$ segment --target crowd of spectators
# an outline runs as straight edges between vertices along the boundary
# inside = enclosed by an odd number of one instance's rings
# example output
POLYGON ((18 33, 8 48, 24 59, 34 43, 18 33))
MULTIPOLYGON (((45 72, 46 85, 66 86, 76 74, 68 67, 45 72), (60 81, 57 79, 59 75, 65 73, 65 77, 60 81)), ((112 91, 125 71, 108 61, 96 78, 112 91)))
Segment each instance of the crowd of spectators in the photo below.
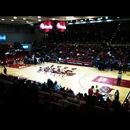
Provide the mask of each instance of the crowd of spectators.
POLYGON ((41 115, 53 113, 54 114, 62 114, 66 113, 71 114, 111 114, 119 114, 123 113, 124 114, 128 114, 129 112, 129 104, 128 100, 122 105, 118 98, 113 99, 115 100, 110 100, 108 96, 106 101, 105 99, 104 101, 103 95, 100 94, 98 88, 95 92, 94 87, 96 90, 96 87, 92 86, 89 87, 94 90, 90 91, 92 92, 84 93, 85 94, 78 92, 80 93, 75 94, 72 89, 61 86, 59 82, 58 84, 56 80, 54 83, 51 79, 47 79, 47 81, 39 82, 31 80, 26 79, 26 78, 9 75, 6 75, 1 73, 0 76, 1 81, 0 84, 0 108, 2 112, 6 112, 8 109, 8 112, 15 113, 20 111, 21 110, 26 113, 26 112, 31 114, 32 112, 36 114, 41 114, 41 115), (56 87, 56 83, 58 87, 56 87))

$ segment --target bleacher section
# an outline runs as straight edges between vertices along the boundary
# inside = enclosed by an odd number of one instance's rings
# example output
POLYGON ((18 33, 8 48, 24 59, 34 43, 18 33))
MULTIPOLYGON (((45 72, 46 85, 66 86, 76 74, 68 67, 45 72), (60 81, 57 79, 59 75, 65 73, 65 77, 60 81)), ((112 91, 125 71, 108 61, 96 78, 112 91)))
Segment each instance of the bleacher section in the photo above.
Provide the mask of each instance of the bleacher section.
MULTIPOLYGON (((48 83, 51 79, 42 83, 34 81, 29 80, 22 77, 18 77, 10 75, 7 76, 3 74, 1 74, 0 77, 0 85, 4 86, 0 89, 1 94, 5 97, 6 97, 6 100, 3 99, 5 98, 1 98, 1 100, 3 103, 1 105, 3 110, 4 107, 5 109, 9 108, 14 110, 17 109, 16 105, 20 105, 19 107, 23 106, 22 107, 22 109, 28 105, 34 104, 37 102, 39 103, 37 104, 42 104, 47 106, 47 108, 51 108, 51 111, 49 112, 59 112, 62 114, 64 111, 66 107, 64 105, 66 104, 59 104, 59 100, 63 99, 63 94, 66 94, 67 98, 66 97, 68 105, 72 105, 76 107, 78 110, 78 112, 82 114, 82 110, 83 108, 88 106, 89 108, 91 105, 91 109, 94 109, 94 112, 104 114, 109 114, 114 112, 115 111, 114 106, 112 103, 110 108, 110 104, 108 105, 106 101, 104 103, 94 96, 87 96, 87 100, 81 96, 79 94, 74 95, 72 90, 61 88, 60 90, 55 90, 53 87, 51 88, 43 86, 48 84, 48 83), (5 91, 6 91, 6 93, 2 93, 5 91)), ((119 105, 120 109, 126 113, 126 111, 123 107, 123 105, 119 105)), ((127 115, 129 112, 129 110, 127 110, 127 115)), ((87 115, 87 112, 83 113, 85 114, 86 113, 87 115)))

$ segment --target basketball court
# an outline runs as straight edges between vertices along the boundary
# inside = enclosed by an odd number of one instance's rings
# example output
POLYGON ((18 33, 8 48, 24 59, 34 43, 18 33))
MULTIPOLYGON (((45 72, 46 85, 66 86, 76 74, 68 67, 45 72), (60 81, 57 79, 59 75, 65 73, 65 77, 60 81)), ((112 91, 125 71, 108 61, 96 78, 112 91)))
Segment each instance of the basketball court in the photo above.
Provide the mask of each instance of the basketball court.
MULTIPOLYGON (((52 79, 52 81, 58 81, 59 84, 61 84, 61 86, 67 88, 67 87, 72 89, 76 95, 79 92, 83 93, 83 94, 88 92, 88 88, 90 88, 93 84, 94 88, 97 84, 98 86, 102 92, 103 93, 108 94, 108 95, 112 101, 113 99, 113 95, 116 89, 118 89, 120 93, 120 101, 122 104, 129 93, 130 89, 130 72, 123 73, 122 76, 122 81, 120 86, 116 86, 116 80, 118 72, 117 70, 112 71, 108 70, 102 71, 104 70, 98 70, 97 68, 91 67, 81 66, 77 66, 66 64, 48 63, 45 62, 44 64, 40 65, 30 65, 26 67, 25 66, 15 67, 14 68, 10 66, 11 67, 7 67, 7 73, 13 75, 26 78, 28 79, 37 81, 42 82, 46 82, 48 78, 52 79), (64 67, 68 67, 69 69, 76 68, 77 68, 74 73, 75 73, 74 75, 70 75, 70 76, 65 75, 64 77, 57 75, 50 75, 50 73, 45 74, 41 72, 40 73, 36 73, 40 66, 41 67, 52 66, 50 65, 59 66, 64 67)), ((1 69, 0 72, 4 71, 3 70, 2 66, 0 69, 1 69)))

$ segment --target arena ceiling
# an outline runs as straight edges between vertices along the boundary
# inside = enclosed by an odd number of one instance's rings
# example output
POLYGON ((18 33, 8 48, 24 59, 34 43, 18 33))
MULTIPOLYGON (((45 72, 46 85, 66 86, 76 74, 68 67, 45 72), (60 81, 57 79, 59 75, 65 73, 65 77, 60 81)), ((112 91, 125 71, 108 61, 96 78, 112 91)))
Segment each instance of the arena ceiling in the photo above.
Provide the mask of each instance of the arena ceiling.
POLYGON ((8 24, 21 25, 30 24, 34 25, 32 24, 37 24, 42 21, 48 20, 52 20, 67 21, 75 20, 86 19, 92 19, 103 18, 107 17, 113 19, 119 19, 126 18, 130 18, 130 16, 0 16, 0 24, 8 24))
POLYGON ((66 21, 73 20, 84 19, 97 18, 104 17, 102 16, 0 16, 0 24, 16 24, 20 25, 27 24, 36 24, 42 21, 49 20, 57 20, 66 21))

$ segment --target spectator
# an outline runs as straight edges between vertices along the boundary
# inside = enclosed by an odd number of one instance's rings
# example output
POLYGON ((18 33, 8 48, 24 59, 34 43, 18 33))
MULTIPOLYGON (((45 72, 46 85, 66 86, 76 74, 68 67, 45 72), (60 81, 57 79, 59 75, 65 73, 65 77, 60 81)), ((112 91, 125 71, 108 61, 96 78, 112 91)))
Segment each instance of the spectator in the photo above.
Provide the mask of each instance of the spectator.
POLYGON ((114 97, 117 102, 119 99, 119 91, 117 89, 114 94, 114 97))
POLYGON ((90 86, 92 87, 88 89, 88 95, 93 95, 94 93, 94 86, 90 86))
POLYGON ((3 71, 6 76, 7 73, 7 69, 4 65, 4 67, 3 71))
POLYGON ((54 89, 56 90, 60 90, 61 86, 60 83, 59 85, 57 81, 55 81, 54 84, 54 89))
POLYGON ((71 102, 70 103, 67 99, 68 94, 64 93, 62 93, 62 99, 59 99, 58 102, 61 106, 65 107, 69 105, 71 102))

